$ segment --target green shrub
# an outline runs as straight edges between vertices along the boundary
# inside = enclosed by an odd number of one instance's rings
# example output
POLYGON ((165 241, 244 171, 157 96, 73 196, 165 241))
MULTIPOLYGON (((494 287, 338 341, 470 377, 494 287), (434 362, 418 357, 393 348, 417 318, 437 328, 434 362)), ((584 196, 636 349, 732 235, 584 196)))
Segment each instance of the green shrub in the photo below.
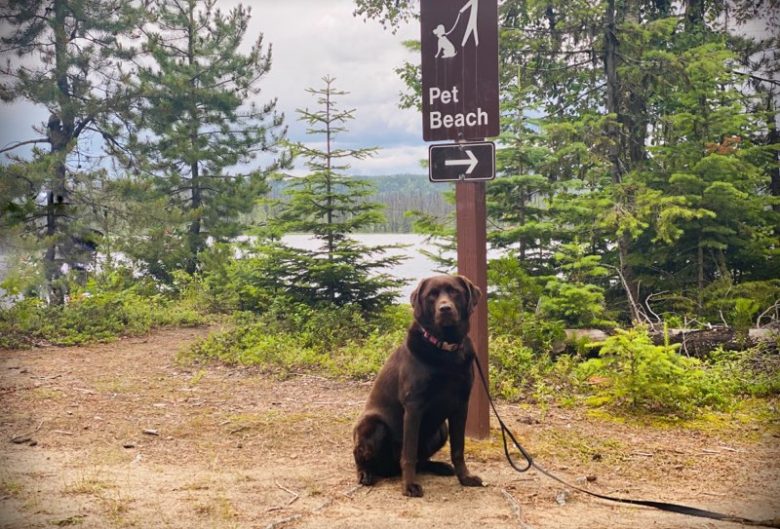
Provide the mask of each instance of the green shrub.
POLYGON ((717 379, 721 387, 726 389, 729 395, 735 398, 774 398, 780 395, 780 357, 775 353, 768 352, 761 345, 742 351, 729 351, 719 348, 709 354, 706 365, 712 377, 717 379))
POLYGON ((523 345, 521 340, 507 335, 491 336, 490 351, 490 362, 489 377, 491 393, 495 396, 509 400, 518 400, 531 385, 531 373, 536 360, 531 349, 523 345))
POLYGON ((380 370, 388 356, 399 346, 403 343, 406 335, 406 328, 385 331, 374 331, 364 339, 351 341, 340 347, 333 352, 333 364, 331 373, 338 376, 345 376, 355 379, 367 379, 374 375, 380 370))
POLYGON ((507 335, 493 335, 490 344, 490 384, 492 394, 505 399, 514 401, 528 399, 539 402, 554 401, 565 392, 571 392, 573 388, 572 373, 575 359, 566 355, 561 355, 553 359, 547 351, 539 353, 530 348, 519 337, 507 335))
POLYGON ((260 315, 240 312, 234 320, 237 326, 232 329, 215 333, 191 347, 183 356, 183 360, 214 359, 233 364, 259 365, 285 372, 296 370, 311 370, 324 371, 330 375, 354 378, 365 378, 374 374, 380 369, 388 355, 403 342, 411 311, 406 306, 396 307, 390 306, 377 316, 366 316, 359 306, 349 305, 339 306, 323 305, 316 308, 278 298, 260 315))
POLYGON ((41 341, 62 345, 71 345, 115 339, 120 336, 144 334, 157 327, 168 326, 194 326, 204 323, 204 316, 185 298, 176 298, 157 292, 152 282, 134 278, 127 270, 112 270, 92 278, 83 286, 71 284, 68 302, 62 306, 48 306, 38 298, 26 298, 5 309, 0 309, 0 348, 18 348, 27 347, 41 341))
POLYGON ((607 318, 603 288, 594 284, 570 283, 554 279, 547 283, 544 296, 540 299, 540 312, 547 317, 563 321, 567 326, 580 328, 585 327, 612 327, 616 324, 607 318))
POLYGON ((595 397, 590 403, 603 404, 634 411, 686 415, 703 406, 721 407, 728 401, 728 393, 716 377, 710 375, 699 360, 681 355, 676 352, 678 345, 654 345, 644 327, 618 331, 603 343, 598 358, 586 361, 577 368, 579 380, 591 382, 595 389, 595 397))
POLYGON ((748 281, 735 284, 730 278, 725 277, 708 285, 702 293, 704 300, 705 318, 714 323, 720 323, 724 319, 737 330, 738 334, 744 336, 747 330, 755 324, 755 319, 759 313, 774 305, 780 297, 780 279, 775 279, 763 281, 748 281))
POLYGON ((27 298, 16 302, 11 307, 0 308, 0 349, 7 349, 28 347, 37 341, 44 339, 42 329, 47 320, 43 301, 37 298, 27 298))
POLYGON ((294 335, 283 333, 269 334, 263 324, 257 324, 233 328, 227 331, 213 333, 192 346, 190 353, 194 358, 217 359, 228 364, 259 365, 279 367, 289 370, 300 368, 327 368, 329 358, 316 350, 302 346, 294 335))

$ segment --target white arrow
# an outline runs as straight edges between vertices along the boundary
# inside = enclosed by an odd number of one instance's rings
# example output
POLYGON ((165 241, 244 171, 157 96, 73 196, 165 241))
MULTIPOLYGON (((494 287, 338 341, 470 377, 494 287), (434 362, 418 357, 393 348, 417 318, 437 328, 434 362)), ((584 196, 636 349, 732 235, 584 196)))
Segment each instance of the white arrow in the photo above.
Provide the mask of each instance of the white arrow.
POLYGON ((465 149, 468 159, 450 160, 445 160, 445 166, 468 165, 468 167, 465 172, 467 174, 471 174, 476 166, 478 162, 478 160, 471 150, 465 149))

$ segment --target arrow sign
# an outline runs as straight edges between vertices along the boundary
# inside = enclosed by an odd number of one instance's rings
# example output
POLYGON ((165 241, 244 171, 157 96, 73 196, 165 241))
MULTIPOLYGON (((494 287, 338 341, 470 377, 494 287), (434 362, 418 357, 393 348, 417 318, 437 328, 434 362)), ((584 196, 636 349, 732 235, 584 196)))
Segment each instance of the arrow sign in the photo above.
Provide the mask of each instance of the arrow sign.
POLYGON ((465 152, 469 159, 457 160, 445 160, 445 166, 459 166, 463 165, 468 166, 465 172, 466 175, 470 175, 479 162, 477 158, 470 149, 465 149, 465 152))
POLYGON ((433 182, 467 180, 492 180, 495 176, 495 148, 493 142, 474 142, 470 143, 442 144, 429 146, 429 180, 433 182))

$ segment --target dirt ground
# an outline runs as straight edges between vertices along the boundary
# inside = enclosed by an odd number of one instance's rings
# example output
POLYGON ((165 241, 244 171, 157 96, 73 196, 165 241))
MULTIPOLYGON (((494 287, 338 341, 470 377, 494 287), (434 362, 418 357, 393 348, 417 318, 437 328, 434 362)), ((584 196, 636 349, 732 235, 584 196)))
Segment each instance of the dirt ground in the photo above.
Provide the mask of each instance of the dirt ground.
MULTIPOLYGON (((294 375, 283 380, 257 370, 216 365, 190 366, 177 364, 176 352, 208 331, 204 329, 176 329, 101 345, 0 352, 0 528, 79 527, 101 529, 113 527, 164 528, 442 528, 449 527, 530 528, 736 528, 737 524, 710 521, 604 502, 570 490, 536 473, 517 474, 504 463, 499 440, 468 441, 466 455, 472 471, 489 483, 485 488, 462 488, 454 478, 420 476, 426 496, 414 500, 401 495, 399 480, 386 480, 371 488, 357 487, 351 457, 351 426, 360 412, 370 386, 366 383, 333 381, 310 375, 294 375)), ((545 467, 597 492, 676 502, 761 519, 780 517, 780 432, 746 424, 710 431, 642 426, 589 417, 585 411, 500 404, 507 423, 545 467)))

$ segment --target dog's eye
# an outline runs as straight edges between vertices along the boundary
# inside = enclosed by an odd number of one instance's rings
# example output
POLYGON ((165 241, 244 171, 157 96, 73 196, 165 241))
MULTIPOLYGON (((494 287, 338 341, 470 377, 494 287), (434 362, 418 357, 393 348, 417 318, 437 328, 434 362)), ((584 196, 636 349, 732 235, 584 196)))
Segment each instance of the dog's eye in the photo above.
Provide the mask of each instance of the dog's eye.
POLYGON ((431 298, 433 298, 438 297, 439 293, 439 290, 437 289, 431 289, 428 293, 428 297, 431 298))

